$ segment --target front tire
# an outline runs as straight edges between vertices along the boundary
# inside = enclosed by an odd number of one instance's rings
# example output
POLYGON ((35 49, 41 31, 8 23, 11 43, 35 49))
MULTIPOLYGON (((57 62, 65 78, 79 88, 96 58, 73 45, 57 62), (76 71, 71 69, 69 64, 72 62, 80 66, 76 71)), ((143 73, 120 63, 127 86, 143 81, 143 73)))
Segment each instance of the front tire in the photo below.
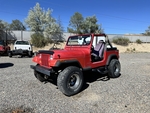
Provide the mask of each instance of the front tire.
POLYGON ((60 91, 64 94, 68 96, 71 96, 78 93, 81 89, 83 85, 83 75, 81 70, 77 67, 73 66, 70 66, 66 68, 61 72, 59 74, 57 80, 57 85, 60 91))
POLYGON ((108 76, 111 78, 116 78, 120 76, 121 66, 119 60, 115 59, 112 59, 108 67, 108 76))

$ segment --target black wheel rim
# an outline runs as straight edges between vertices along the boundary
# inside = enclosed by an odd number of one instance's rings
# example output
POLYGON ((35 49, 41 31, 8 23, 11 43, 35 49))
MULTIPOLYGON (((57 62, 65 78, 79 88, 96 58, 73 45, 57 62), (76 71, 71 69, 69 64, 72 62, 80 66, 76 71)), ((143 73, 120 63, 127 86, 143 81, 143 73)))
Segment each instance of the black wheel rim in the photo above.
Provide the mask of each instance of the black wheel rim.
POLYGON ((68 83, 68 87, 71 89, 76 89, 79 85, 80 82, 79 75, 75 73, 72 75, 71 75, 68 83))

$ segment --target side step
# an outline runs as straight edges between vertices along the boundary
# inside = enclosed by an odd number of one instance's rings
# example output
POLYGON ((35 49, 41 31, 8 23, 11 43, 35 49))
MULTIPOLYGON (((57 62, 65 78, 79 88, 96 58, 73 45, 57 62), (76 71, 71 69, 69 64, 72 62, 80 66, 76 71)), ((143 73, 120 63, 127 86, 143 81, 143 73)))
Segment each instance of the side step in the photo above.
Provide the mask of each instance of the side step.
POLYGON ((93 69, 92 70, 92 71, 96 71, 100 73, 101 74, 107 74, 108 72, 108 71, 107 67, 101 67, 93 69))

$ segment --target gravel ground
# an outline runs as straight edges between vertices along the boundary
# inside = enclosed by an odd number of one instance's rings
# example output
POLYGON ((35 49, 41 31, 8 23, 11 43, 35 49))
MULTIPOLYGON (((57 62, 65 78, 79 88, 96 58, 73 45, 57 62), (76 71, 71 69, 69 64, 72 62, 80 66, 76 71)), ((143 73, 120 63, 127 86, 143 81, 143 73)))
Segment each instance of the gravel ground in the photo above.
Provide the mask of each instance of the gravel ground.
POLYGON ((120 53, 120 60, 122 68, 121 73, 121 77, 113 79, 109 79, 100 75, 96 73, 84 74, 86 82, 83 89, 79 94, 69 97, 65 96, 58 90, 56 85, 51 83, 41 83, 34 77, 32 68, 31 70, 29 65, 34 64, 31 58, 18 58, 0 57, 0 113, 149 113, 150 111, 150 53, 120 53))

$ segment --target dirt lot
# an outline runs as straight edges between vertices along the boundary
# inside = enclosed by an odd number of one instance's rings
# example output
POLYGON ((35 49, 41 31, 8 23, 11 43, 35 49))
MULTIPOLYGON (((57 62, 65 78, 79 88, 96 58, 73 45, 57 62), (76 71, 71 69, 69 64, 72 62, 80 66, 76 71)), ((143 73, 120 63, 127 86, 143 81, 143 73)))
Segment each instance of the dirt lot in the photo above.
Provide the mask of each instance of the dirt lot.
POLYGON ((105 76, 103 76, 98 73, 84 73, 85 80, 85 84, 83 90, 78 94, 72 97, 68 97, 62 94, 54 83, 48 83, 44 84, 39 82, 33 75, 33 70, 29 68, 31 64, 35 64, 31 60, 31 58, 19 58, 15 57, 11 58, 7 57, 0 57, 0 78, 1 76, 0 83, 0 113, 149 113, 150 109, 150 73, 149 75, 150 69, 150 53, 120 53, 120 60, 122 68, 120 77, 115 79, 110 79, 105 76))

